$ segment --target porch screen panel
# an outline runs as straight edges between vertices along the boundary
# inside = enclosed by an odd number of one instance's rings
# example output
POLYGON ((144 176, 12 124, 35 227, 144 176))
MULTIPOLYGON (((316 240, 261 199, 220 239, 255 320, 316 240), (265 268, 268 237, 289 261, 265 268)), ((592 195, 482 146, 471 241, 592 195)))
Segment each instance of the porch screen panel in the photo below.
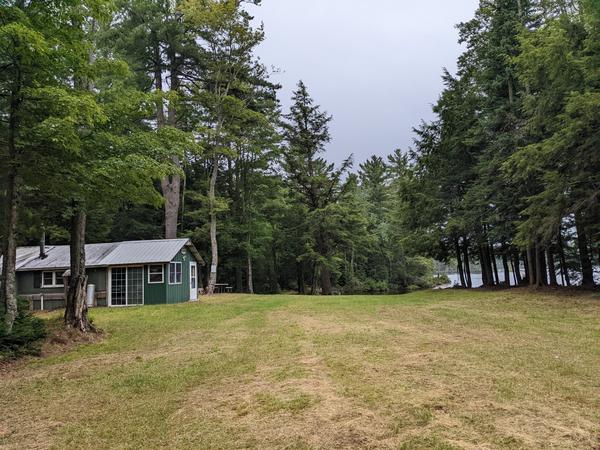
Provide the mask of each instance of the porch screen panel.
POLYGON ((113 268, 111 276, 111 304, 117 306, 124 306, 128 303, 126 297, 127 275, 126 268, 113 268))
POLYGON ((127 276, 127 305, 143 305, 143 279, 144 275, 143 268, 129 268, 127 276))

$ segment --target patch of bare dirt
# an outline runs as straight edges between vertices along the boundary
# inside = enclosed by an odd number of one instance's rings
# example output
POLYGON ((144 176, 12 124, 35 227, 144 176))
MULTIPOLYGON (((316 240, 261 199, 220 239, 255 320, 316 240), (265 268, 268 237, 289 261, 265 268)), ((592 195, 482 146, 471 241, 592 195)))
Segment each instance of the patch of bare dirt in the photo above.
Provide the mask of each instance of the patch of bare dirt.
POLYGON ((81 345, 95 343, 102 341, 105 337, 105 333, 100 330, 96 332, 86 333, 82 333, 76 330, 64 328, 61 323, 60 325, 49 328, 49 335, 42 347, 41 357, 47 357, 65 353, 81 345))
POLYGON ((66 353, 81 345, 100 342, 105 338, 105 334, 101 330, 91 333, 82 333, 76 330, 63 328, 62 321, 56 320, 48 320, 47 325, 48 335, 42 344, 41 351, 39 356, 28 356, 14 359, 0 360, 0 374, 4 375, 8 375, 15 370, 22 367, 32 360, 49 357, 66 353))

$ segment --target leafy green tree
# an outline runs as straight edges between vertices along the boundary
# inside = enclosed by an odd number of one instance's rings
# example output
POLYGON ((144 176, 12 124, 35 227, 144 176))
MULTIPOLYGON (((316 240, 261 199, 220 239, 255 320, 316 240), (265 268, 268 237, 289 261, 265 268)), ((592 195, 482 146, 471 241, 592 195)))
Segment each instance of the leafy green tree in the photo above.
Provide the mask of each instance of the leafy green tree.
POLYGON ((218 215, 227 209, 227 204, 217 197, 217 184, 222 158, 235 158, 235 146, 242 140, 240 124, 249 121, 262 119, 262 114, 250 108, 247 102, 248 93, 252 86, 249 80, 263 69, 254 58, 253 51, 264 38, 263 29, 253 29, 250 22, 252 18, 242 6, 242 2, 229 0, 185 0, 181 6, 187 25, 193 29, 201 39, 202 55, 202 71, 196 74, 193 96, 198 114, 198 120, 195 130, 210 158, 211 169, 207 197, 210 220, 211 263, 206 292, 210 295, 215 291, 219 258, 217 229, 218 215))
POLYGON ((83 56, 87 62, 83 44, 77 39, 80 35, 77 23, 83 2, 63 2, 59 1, 37 2, 13 1, 4 4, 0 10, 0 107, 4 120, 0 121, 0 138, 2 142, 2 170, 5 182, 5 205, 3 243, 2 247, 3 261, 0 298, 5 310, 5 329, 9 334, 17 313, 17 304, 15 282, 15 270, 17 239, 17 228, 21 196, 26 185, 34 181, 40 180, 54 168, 40 162, 44 155, 56 151, 74 151, 68 146, 81 129, 102 119, 100 110, 88 96, 81 95, 72 88, 74 75, 83 56))
MULTIPOLYGON (((21 93, 20 120, 10 133, 18 133, 18 152, 12 155, 14 164, 10 170, 18 169, 19 188, 36 192, 43 198, 51 198, 56 206, 62 207, 69 224, 71 259, 65 316, 65 325, 85 332, 93 329, 87 317, 85 294, 87 279, 85 268, 85 251, 87 216, 90 205, 108 208, 117 201, 161 203, 154 187, 154 181, 175 172, 171 159, 165 157, 165 149, 169 147, 169 155, 181 150, 173 144, 182 141, 172 132, 163 129, 157 132, 147 125, 154 102, 153 98, 137 90, 126 64, 103 56, 96 43, 100 26, 111 16, 110 1, 81 2, 46 4, 28 3, 12 9, 14 16, 36 29, 27 35, 36 36, 43 51, 25 67, 14 69, 31 74, 32 80, 21 93), (49 20, 39 20, 41 13, 48 15, 49 20)), ((33 47, 29 41, 24 51, 30 52, 33 47)), ((12 204, 16 218, 18 204, 12 204)), ((24 61, 23 57, 13 56, 13 60, 24 61)), ((8 233, 6 237, 16 241, 16 237, 8 233)), ((8 262, 14 256, 6 252, 8 262)), ((15 47, 6 46, 13 52, 15 47)), ((3 266, 9 270, 10 263, 3 266)))
MULTIPOLYGON (((154 114, 152 118, 153 126, 178 140, 172 145, 177 148, 188 140, 184 132, 191 132, 189 100, 198 68, 202 66, 199 36, 189 25, 183 10, 182 2, 178 0, 116 0, 118 14, 113 14, 111 23, 102 34, 102 46, 127 61, 136 75, 139 89, 145 92, 154 94, 154 114)), ((172 173, 161 181, 160 187, 164 201, 164 237, 168 239, 176 238, 181 209, 182 187, 182 171, 172 173)), ((171 156, 173 163, 181 169, 185 162, 182 153, 174 150, 171 156)), ((186 153, 198 151, 198 147, 192 146, 185 149, 186 153)))

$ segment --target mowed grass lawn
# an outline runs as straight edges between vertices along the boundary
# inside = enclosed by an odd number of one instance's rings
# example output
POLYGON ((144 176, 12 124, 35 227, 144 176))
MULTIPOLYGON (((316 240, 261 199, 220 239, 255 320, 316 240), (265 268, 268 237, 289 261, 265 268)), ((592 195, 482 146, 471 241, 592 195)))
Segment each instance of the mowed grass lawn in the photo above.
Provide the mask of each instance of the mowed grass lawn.
POLYGON ((415 449, 567 448, 596 449, 600 447, 600 296, 533 293, 526 290, 496 292, 431 291, 399 296, 316 297, 284 296, 220 296, 200 303, 174 306, 94 310, 91 316, 107 334, 101 342, 80 346, 67 353, 23 362, 0 375, 0 448, 288 448, 392 448, 415 449))

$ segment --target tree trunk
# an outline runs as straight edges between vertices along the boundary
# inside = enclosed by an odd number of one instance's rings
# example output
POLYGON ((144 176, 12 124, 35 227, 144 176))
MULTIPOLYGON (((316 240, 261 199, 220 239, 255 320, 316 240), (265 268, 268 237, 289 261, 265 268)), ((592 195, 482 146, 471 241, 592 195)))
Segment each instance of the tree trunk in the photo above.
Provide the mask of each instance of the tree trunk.
POLYGON ((556 269, 554 261, 554 257, 552 252, 551 245, 548 245, 546 249, 546 257, 548 269, 549 279, 549 285, 553 287, 557 287, 558 286, 556 274, 556 269))
POLYGON ((511 254, 509 259, 510 265, 513 275, 513 281, 515 284, 516 287, 517 285, 518 287, 519 283, 516 276, 516 271, 515 262, 513 258, 513 255, 511 254))
POLYGON ((462 288, 466 288, 467 286, 464 271, 459 240, 457 237, 455 240, 455 251, 457 258, 457 266, 459 273, 462 288))
POLYGON ((311 276, 311 295, 315 295, 316 294, 317 286, 317 274, 318 266, 314 261, 312 265, 311 276))
POLYGON ((247 277, 248 293, 253 294, 254 294, 253 279, 253 266, 252 259, 249 253, 247 255, 247 277))
POLYGON ((564 249, 564 244, 562 234, 562 230, 559 231, 557 238, 558 242, 559 258, 560 262, 561 274, 563 281, 563 285, 570 287, 571 285, 570 277, 567 265, 566 260, 564 249))
POLYGON ((576 218, 576 227, 578 238, 578 243, 582 273, 582 285, 585 287, 594 287, 593 269, 586 232, 585 231, 582 215, 577 213, 576 218))
MULTIPOLYGON (((332 291, 331 279, 331 275, 330 271, 325 264, 321 263, 319 269, 320 275, 321 293, 326 296, 331 295, 332 291)), ((320 256, 324 258, 328 257, 328 250, 327 245, 323 236, 323 232, 319 227, 317 239, 317 246, 320 256)))
POLYGON ((238 293, 243 293, 244 291, 243 276, 242 263, 240 259, 236 264, 235 269, 235 292, 238 293))
POLYGON ((483 284, 485 287, 489 286, 489 280, 485 255, 482 244, 479 247, 479 255, 480 263, 482 274, 482 280, 483 284))
POLYGON ((544 246, 540 246, 539 249, 539 259, 542 266, 541 273, 542 278, 541 282, 543 286, 547 286, 549 285, 548 278, 548 270, 546 258, 545 250, 544 246))
POLYGON ((328 296, 332 294, 331 274, 329 270, 325 265, 321 265, 320 271, 321 285, 321 291, 322 295, 328 296))
MULTIPOLYGON (((181 195, 181 176, 177 173, 162 180, 161 185, 164 201, 165 223, 165 239, 173 239, 177 238, 178 224, 181 195)), ((178 70, 179 66, 179 60, 175 51, 169 47, 170 71, 170 89, 172 93, 179 93, 180 83, 178 70)), ((168 104, 167 115, 167 122, 170 127, 177 128, 177 112, 174 99, 170 99, 168 104)), ((173 155, 172 160, 175 166, 181 170, 181 162, 178 156, 173 155)))
POLYGON ((5 223, 2 250, 3 261, 2 268, 2 274, 0 280, 0 302, 4 307, 4 312, 5 332, 9 335, 12 331, 13 325, 18 313, 17 302, 16 277, 17 226, 20 183, 16 168, 11 167, 7 178, 5 214, 5 223))
POLYGON ((508 260, 507 252, 506 248, 505 248, 502 254, 502 259, 504 274, 504 284, 508 287, 510 287, 511 283, 510 278, 510 270, 508 260))
MULTIPOLYGON (((164 200, 165 228, 165 239, 173 239, 177 237, 177 229, 179 208, 181 189, 181 180, 180 175, 176 174, 165 178, 161 182, 161 189, 164 200)), ((163 82, 160 43, 159 45, 158 38, 154 37, 154 46, 153 50, 154 56, 154 85, 159 97, 156 101, 156 112, 157 128, 163 128, 168 123, 172 126, 176 126, 176 120, 174 107, 170 106, 167 119, 165 116, 164 107, 164 100, 161 95, 163 90, 163 82)), ((173 161, 176 166, 180 168, 180 163, 177 157, 173 156, 173 161)), ((178 82, 174 81, 177 87, 178 82)))
POLYGON ((211 264, 208 284, 207 289, 207 295, 213 295, 217 281, 218 255, 217 226, 216 201, 216 185, 218 174, 219 156, 215 153, 213 160, 213 166, 209 186, 208 198, 210 211, 210 229, 211 251, 211 264))
POLYGON ((465 274, 466 278, 467 286, 470 290, 473 287, 471 273, 470 265, 469 250, 469 242, 467 238, 466 237, 463 241, 463 260, 465 268, 465 274))
POLYGON ((271 243, 271 260, 269 268, 270 270, 270 293, 276 294, 280 292, 279 278, 277 271, 277 257, 276 248, 273 240, 271 243))
MULTIPOLYGON (((177 236, 181 189, 181 179, 180 175, 176 174, 167 177, 161 181, 161 185, 164 202, 165 226, 165 239, 176 239, 177 236)), ((175 155, 172 159, 176 167, 180 168, 180 161, 175 155)))
POLYGON ((18 308, 16 282, 16 259, 18 211, 19 207, 21 182, 19 174, 20 154, 17 144, 17 136, 20 123, 19 114, 22 102, 21 97, 21 71, 17 69, 17 74, 14 81, 14 86, 11 92, 7 139, 8 155, 8 172, 6 176, 6 190, 4 227, 2 247, 3 263, 0 281, 0 302, 4 307, 5 332, 10 335, 18 313, 18 308))
POLYGON ((156 116, 158 129, 164 126, 166 122, 164 112, 164 101, 161 95, 163 90, 163 83, 160 44, 154 32, 153 34, 154 74, 155 89, 159 95, 156 101, 156 116))
POLYGON ((305 296, 306 292, 305 282, 304 275, 304 263, 301 261, 297 261, 296 264, 297 279, 298 289, 298 293, 305 296))
POLYGON ((495 283, 494 278, 494 272, 492 266, 492 261, 490 253, 490 247, 487 243, 482 246, 482 270, 485 274, 484 279, 484 285, 487 287, 493 287, 495 283))
MULTIPOLYGON (((353 283, 354 282, 355 274, 355 250, 353 245, 351 249, 351 254, 349 271, 350 279, 353 283)), ((388 283, 391 276, 391 272, 388 272, 388 283)))
POLYGON ((86 213, 81 205, 75 205, 73 215, 71 219, 70 258, 70 271, 64 319, 66 326, 83 332, 95 331, 87 316, 86 290, 87 286, 87 278, 85 266, 85 245, 86 213))
POLYGON ((535 245, 535 254, 536 262, 535 266, 536 274, 536 281, 535 286, 538 288, 543 286, 547 286, 547 276, 545 256, 544 248, 537 242, 535 245))
POLYGON ((523 281, 521 273, 520 259, 519 254, 518 252, 514 252, 513 257, 514 271, 515 281, 517 286, 523 285, 523 281))
POLYGON ((489 254, 494 277, 495 285, 500 285, 499 273, 498 270, 495 253, 494 250, 493 245, 489 245, 489 254))
MULTIPOLYGON (((79 331, 83 333, 95 332, 96 330, 89 320, 86 298, 87 294, 87 284, 85 243, 86 237, 87 214, 83 204, 78 201, 74 200, 70 226, 70 269, 68 279, 68 285, 66 282, 66 297, 64 319, 65 326, 79 331)), ((75 81, 75 85, 88 91, 94 91, 92 78, 84 77, 75 81)), ((88 56, 88 62, 91 66, 96 60, 94 51, 90 50, 88 56)), ((93 20, 91 26, 91 35, 95 33, 97 23, 93 20)))
POLYGON ((527 275, 530 287, 536 285, 536 278, 535 249, 533 244, 528 246, 527 251, 527 275))

